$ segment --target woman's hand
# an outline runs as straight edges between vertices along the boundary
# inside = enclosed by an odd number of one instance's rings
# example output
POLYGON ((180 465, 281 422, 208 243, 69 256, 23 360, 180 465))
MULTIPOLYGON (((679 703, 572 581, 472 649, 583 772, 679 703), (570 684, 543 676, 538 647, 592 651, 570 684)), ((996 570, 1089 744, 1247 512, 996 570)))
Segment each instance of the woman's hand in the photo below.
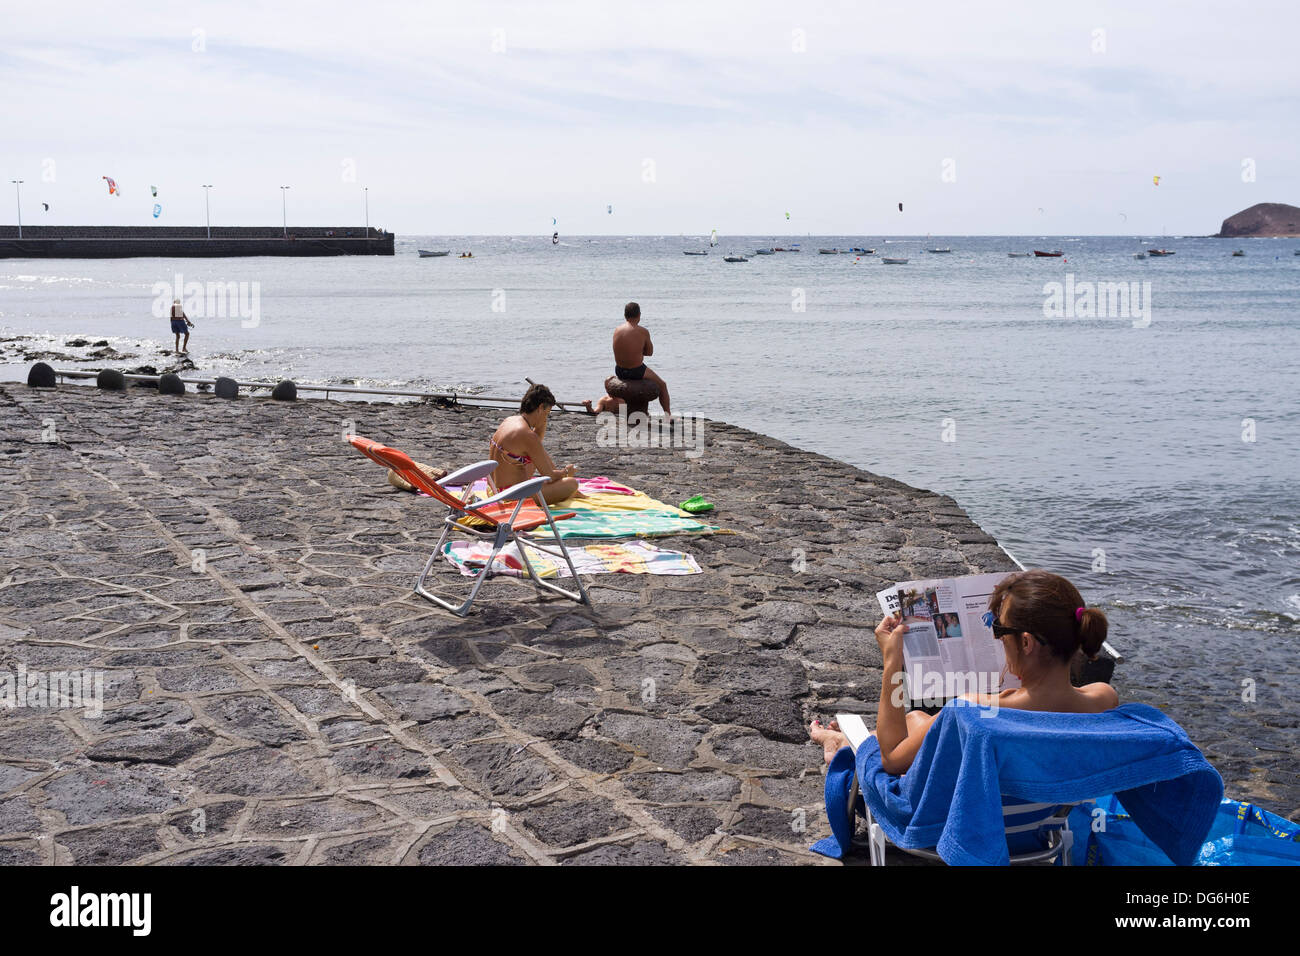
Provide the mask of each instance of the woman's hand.
POLYGON ((899 615, 889 615, 881 621, 874 631, 881 653, 887 655, 893 652, 901 654, 904 636, 907 632, 907 626, 899 615))

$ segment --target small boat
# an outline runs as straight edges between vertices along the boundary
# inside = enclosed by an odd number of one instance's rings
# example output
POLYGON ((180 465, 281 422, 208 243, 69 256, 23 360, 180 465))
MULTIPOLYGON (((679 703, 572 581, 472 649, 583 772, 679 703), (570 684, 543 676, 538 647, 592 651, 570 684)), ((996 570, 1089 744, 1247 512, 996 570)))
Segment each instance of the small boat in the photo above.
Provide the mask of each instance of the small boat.
POLYGON ((829 249, 823 248, 819 248, 818 253, 824 255, 828 255, 839 254, 840 250, 837 248, 829 249))
POLYGON ((894 257, 882 257, 881 260, 883 264, 906 264, 910 261, 908 258, 894 257))
POLYGON ((1016 258, 1027 257, 1032 257, 1032 253, 1017 253, 1013 252, 1011 253, 1007 253, 1008 257, 1016 258))
POLYGON ((461 254, 458 258, 473 258, 473 252, 466 252, 461 254))
POLYGON ((755 250, 755 255, 770 255, 774 254, 776 250, 772 248, 765 249, 759 249, 755 250))
POLYGON ((1244 250, 1236 250, 1231 253, 1231 257, 1244 257, 1245 255, 1244 250))
POLYGON ((738 255, 729 255, 724 257, 724 262, 746 262, 750 261, 747 257, 738 255))
POLYGON ((694 251, 686 250, 682 253, 685 255, 692 256, 705 256, 709 255, 707 250, 694 251))
POLYGON ((869 249, 858 247, 852 247, 848 253, 860 255, 869 254, 874 254, 874 249, 869 249))
POLYGON ((1133 254, 1133 258, 1138 259, 1147 259, 1147 253, 1143 252, 1137 252, 1133 254))
POLYGON ((945 247, 941 248, 933 248, 926 250, 930 253, 937 254, 951 253, 952 249, 949 247, 945 247))
POLYGON ((439 251, 419 249, 418 251, 419 257, 423 258, 428 257, 445 257, 449 255, 449 250, 445 250, 439 251))
POLYGON ((1148 249, 1148 254, 1154 257, 1160 257, 1174 255, 1175 251, 1164 249, 1148 249))
POLYGON ((1039 257, 1063 257, 1063 250, 1046 251, 1034 250, 1034 256, 1039 257))
POLYGON ((790 247, 774 247, 774 252, 792 252, 797 253, 801 251, 798 245, 794 245, 790 247))

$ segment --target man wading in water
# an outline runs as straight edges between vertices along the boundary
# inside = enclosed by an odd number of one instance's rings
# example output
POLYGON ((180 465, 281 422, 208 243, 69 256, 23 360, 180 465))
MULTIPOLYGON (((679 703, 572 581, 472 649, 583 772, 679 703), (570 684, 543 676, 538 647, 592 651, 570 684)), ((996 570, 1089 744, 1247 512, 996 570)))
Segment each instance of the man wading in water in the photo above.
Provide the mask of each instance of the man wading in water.
POLYGON ((188 354, 188 347, 189 329, 194 328, 194 323, 185 315, 180 299, 175 299, 172 305, 170 325, 176 341, 175 348, 176 354, 188 354), (184 338, 184 343, 180 342, 182 334, 184 338))
MULTIPOLYGON (((643 358, 653 356, 653 345, 649 332, 640 326, 641 311, 637 302, 630 302, 624 307, 625 322, 614 331, 613 338, 613 348, 615 360, 615 375, 622 381, 650 380, 659 386, 659 399, 665 418, 671 418, 669 397, 667 385, 659 375, 645 365, 643 358)), ((605 395, 593 406, 590 400, 582 402, 589 412, 598 413, 616 408, 622 402, 605 395)))

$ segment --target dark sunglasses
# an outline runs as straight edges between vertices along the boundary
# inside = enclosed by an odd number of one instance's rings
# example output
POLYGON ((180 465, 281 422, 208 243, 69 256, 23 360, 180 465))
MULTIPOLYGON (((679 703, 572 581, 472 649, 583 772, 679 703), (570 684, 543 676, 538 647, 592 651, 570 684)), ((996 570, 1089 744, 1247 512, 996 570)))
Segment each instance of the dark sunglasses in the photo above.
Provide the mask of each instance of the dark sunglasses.
POLYGON ((985 612, 981 619, 985 626, 990 628, 997 639, 1009 636, 1017 636, 1022 633, 1027 633, 1042 645, 1046 646, 1047 642, 1040 636, 1031 632, 1024 631, 1024 629, 1002 624, 996 622, 994 612, 990 610, 985 612))

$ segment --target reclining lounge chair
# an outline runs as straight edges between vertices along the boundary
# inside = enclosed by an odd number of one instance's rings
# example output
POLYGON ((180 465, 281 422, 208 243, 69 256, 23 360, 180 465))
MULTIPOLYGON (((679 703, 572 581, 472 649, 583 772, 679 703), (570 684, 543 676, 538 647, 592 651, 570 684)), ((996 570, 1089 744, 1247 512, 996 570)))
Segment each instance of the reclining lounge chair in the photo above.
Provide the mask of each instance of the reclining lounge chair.
POLYGON ((555 521, 570 517, 573 513, 552 515, 541 493, 547 478, 539 477, 527 480, 483 500, 471 502, 470 489, 476 481, 487 477, 497 468, 497 461, 484 460, 460 469, 434 482, 404 452, 356 435, 348 438, 356 449, 379 464, 391 470, 419 491, 448 507, 441 534, 414 587, 415 593, 459 616, 466 617, 482 585, 491 573, 494 560, 505 546, 514 543, 522 564, 536 587, 588 605, 590 600, 564 543, 555 529, 555 521), (480 572, 476 575, 467 598, 461 603, 450 601, 428 590, 424 584, 452 531, 493 542, 491 553, 480 572), (529 547, 565 560, 576 585, 575 592, 540 578, 526 556, 529 547), (548 527, 551 535, 544 546, 531 532, 544 526, 548 527), (464 485, 462 495, 458 498, 446 489, 464 485))

